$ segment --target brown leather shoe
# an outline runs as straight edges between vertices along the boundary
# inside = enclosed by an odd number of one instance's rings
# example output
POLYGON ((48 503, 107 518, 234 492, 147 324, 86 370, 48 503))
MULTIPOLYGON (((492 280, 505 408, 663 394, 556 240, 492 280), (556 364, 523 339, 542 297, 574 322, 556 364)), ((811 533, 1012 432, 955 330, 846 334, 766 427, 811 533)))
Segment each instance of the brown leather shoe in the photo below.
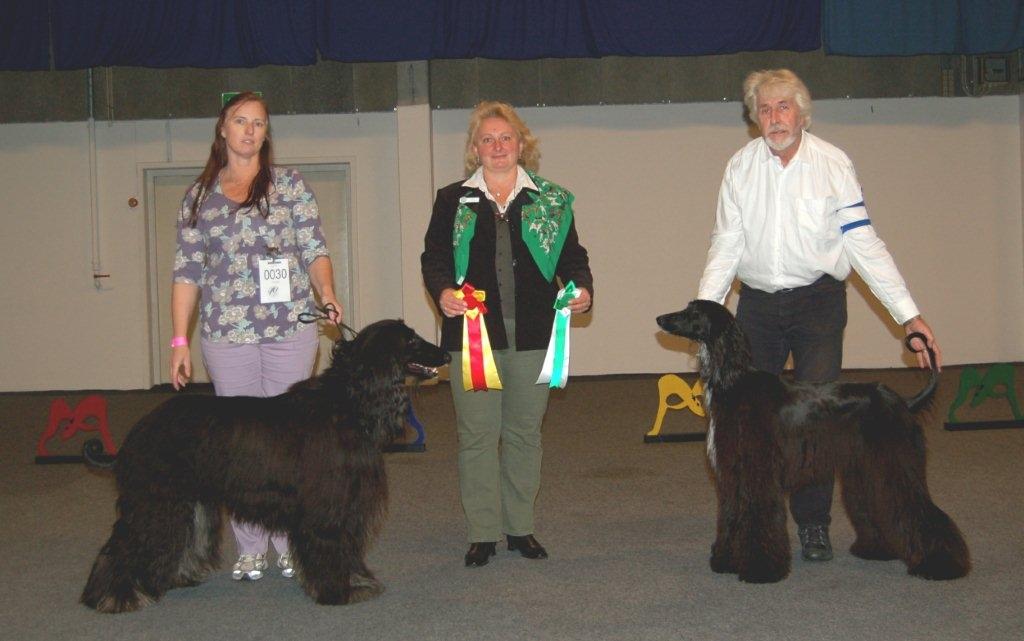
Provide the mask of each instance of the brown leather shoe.
POLYGON ((496 542, 476 542, 471 544, 469 549, 465 556, 465 567, 478 567, 486 565, 491 557, 496 555, 496 542))
POLYGON ((531 559, 544 559, 548 558, 548 554, 544 548, 536 539, 532 534, 522 536, 507 535, 508 550, 513 551, 518 550, 523 557, 531 559))

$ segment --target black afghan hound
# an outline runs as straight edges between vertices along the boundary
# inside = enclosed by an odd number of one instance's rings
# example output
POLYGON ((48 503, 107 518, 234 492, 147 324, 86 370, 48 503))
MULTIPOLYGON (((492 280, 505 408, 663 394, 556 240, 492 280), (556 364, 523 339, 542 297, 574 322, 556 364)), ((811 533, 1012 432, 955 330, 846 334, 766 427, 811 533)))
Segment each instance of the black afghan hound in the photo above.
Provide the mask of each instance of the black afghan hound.
POLYGON ((956 579, 970 572, 969 549, 953 520, 932 502, 926 483, 924 435, 912 414, 930 401, 938 382, 934 366, 929 384, 908 402, 884 385, 873 383, 794 383, 752 368, 749 344, 728 309, 712 301, 695 300, 684 310, 657 317, 660 328, 699 343, 698 353, 709 419, 707 448, 718 497, 717 534, 709 561, 713 572, 738 574, 739 580, 757 583, 777 582, 789 575, 790 551, 786 528, 785 493, 809 484, 822 484, 838 472, 842 482, 843 501, 857 536, 850 553, 867 560, 903 559, 910 574, 929 579, 956 579))
MULTIPOLYGON (((351 341, 340 341, 334 346, 332 364, 323 374, 299 383, 280 396, 266 398, 183 395, 168 400, 139 421, 124 440, 114 465, 118 491, 117 518, 111 535, 99 553, 81 597, 82 604, 109 613, 133 611, 158 600, 168 589, 196 585, 218 565, 222 508, 237 519, 288 534, 297 577, 304 590, 319 604, 346 604, 373 599, 384 590, 365 564, 365 552, 386 505, 387 485, 382 449, 401 433, 409 402, 403 386, 406 374, 429 379, 449 358, 446 352, 422 339, 401 321, 385 320, 369 325, 351 341)), ((96 463, 96 455, 86 450, 86 457, 96 463)))

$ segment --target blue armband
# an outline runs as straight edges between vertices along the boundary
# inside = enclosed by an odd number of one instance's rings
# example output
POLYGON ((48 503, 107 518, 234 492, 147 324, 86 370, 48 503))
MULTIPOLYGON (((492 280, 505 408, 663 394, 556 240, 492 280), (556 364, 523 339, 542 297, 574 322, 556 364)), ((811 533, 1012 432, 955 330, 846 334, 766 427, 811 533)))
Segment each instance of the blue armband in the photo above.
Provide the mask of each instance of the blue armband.
POLYGON ((862 226, 868 225, 872 224, 869 218, 859 220, 855 221, 845 224, 841 226, 841 232, 844 233, 862 226))

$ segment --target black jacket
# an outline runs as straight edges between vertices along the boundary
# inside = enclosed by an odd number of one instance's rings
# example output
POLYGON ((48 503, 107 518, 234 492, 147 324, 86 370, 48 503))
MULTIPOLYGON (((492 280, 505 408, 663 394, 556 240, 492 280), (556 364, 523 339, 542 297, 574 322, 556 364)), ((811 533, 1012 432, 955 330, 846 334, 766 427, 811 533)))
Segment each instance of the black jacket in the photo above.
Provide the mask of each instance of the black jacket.
MULTIPOLYGON (((509 344, 505 333, 495 263, 496 227, 491 205, 481 190, 462 186, 462 180, 440 189, 437 193, 421 259, 422 273, 426 287, 438 309, 441 292, 447 288, 459 289, 455 282, 452 237, 455 214, 462 196, 478 197, 478 202, 466 204, 477 214, 475 230, 470 246, 469 262, 465 282, 487 293, 485 321, 492 349, 507 349, 509 344)), ((560 285, 556 282, 548 282, 540 272, 521 236, 521 207, 530 202, 530 189, 522 189, 507 210, 511 234, 516 299, 515 338, 517 351, 547 348, 554 315, 553 305, 560 285)), ((585 288, 593 295, 593 281, 586 250, 579 244, 574 218, 559 258, 554 281, 574 281, 576 286, 585 288)), ((448 318, 442 314, 442 349, 459 352, 462 348, 462 317, 448 318)))

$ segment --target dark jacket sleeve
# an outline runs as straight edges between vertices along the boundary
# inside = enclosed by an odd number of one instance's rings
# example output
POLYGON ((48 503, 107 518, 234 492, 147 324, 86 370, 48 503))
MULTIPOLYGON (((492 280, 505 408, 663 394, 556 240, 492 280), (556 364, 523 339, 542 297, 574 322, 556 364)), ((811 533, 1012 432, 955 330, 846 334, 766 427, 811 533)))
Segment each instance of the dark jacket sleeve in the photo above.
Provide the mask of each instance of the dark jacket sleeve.
POLYGON ((589 259, 587 251, 579 242, 574 217, 555 271, 563 285, 571 280, 578 287, 584 287, 590 292, 592 301, 594 296, 593 277, 589 265, 589 259))
POLYGON ((456 206, 450 202, 452 189, 444 188, 437 192, 430 221, 425 235, 424 250, 421 256, 421 267, 424 283, 435 305, 439 309, 439 299, 442 291, 447 288, 455 288, 454 275, 454 261, 452 243, 452 235, 456 206))

